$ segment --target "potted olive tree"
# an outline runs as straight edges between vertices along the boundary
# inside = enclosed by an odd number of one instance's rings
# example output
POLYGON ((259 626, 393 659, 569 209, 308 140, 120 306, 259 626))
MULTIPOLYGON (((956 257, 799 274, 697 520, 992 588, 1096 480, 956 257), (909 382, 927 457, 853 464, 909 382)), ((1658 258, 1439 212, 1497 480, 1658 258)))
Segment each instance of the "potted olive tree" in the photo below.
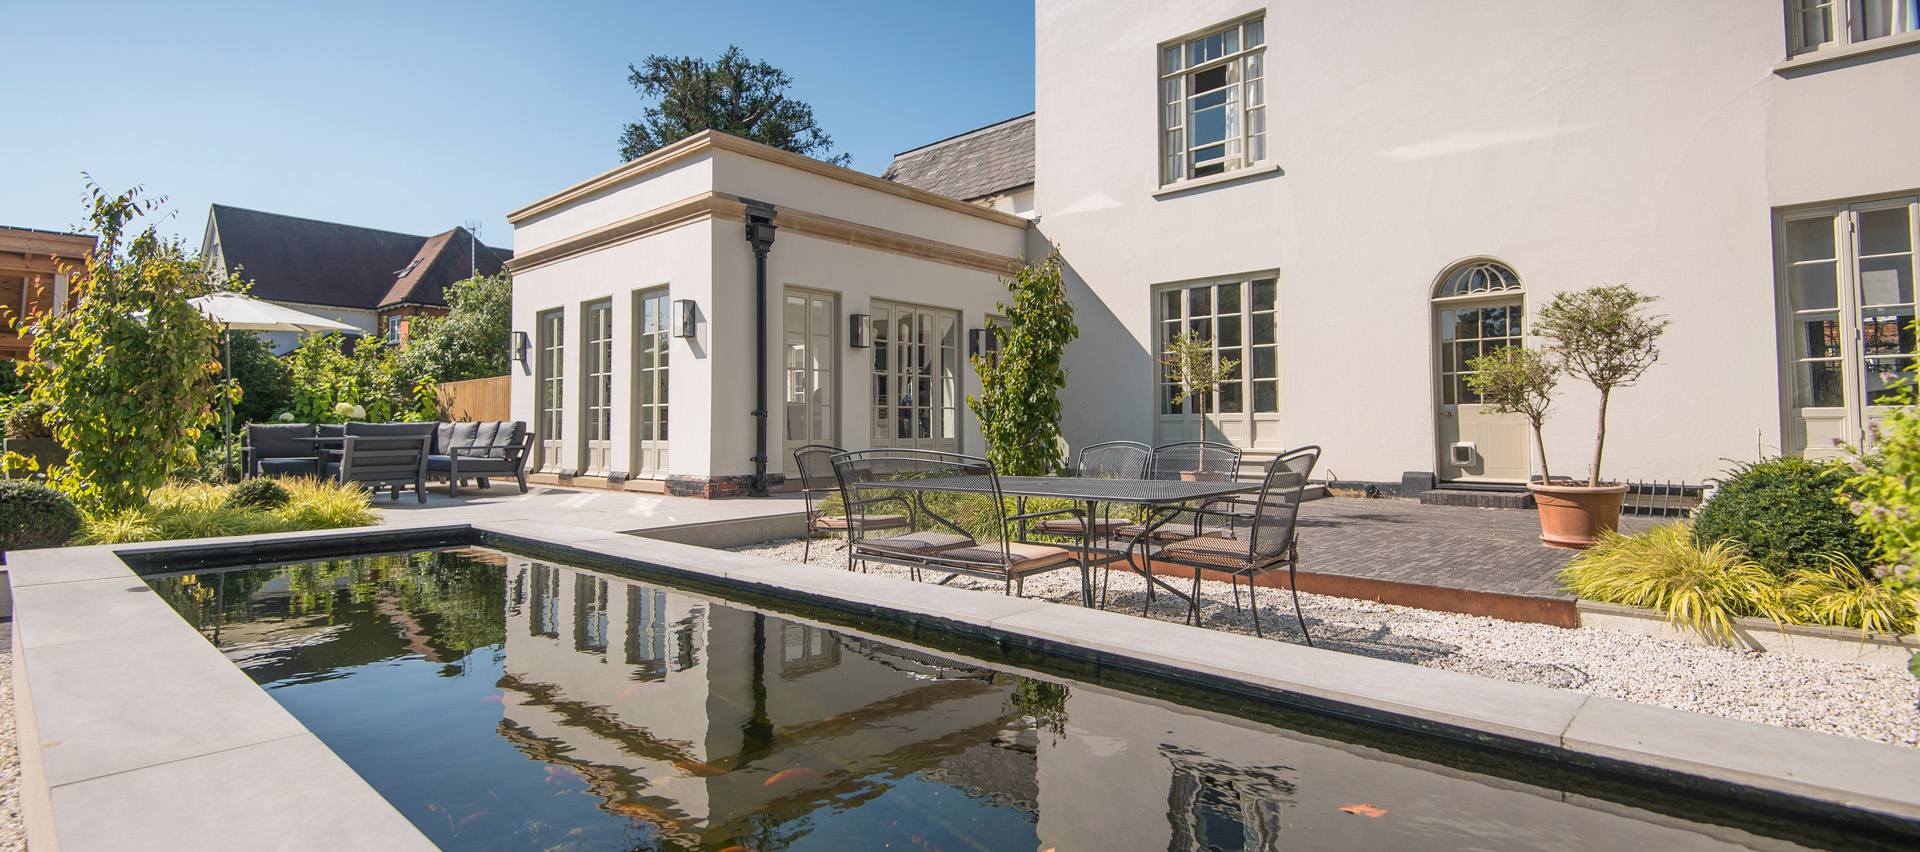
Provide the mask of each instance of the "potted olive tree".
POLYGON ((1606 418, 1609 399, 1616 389, 1633 385, 1659 358, 1658 340, 1670 323, 1663 316, 1649 315, 1644 307, 1657 300, 1626 285, 1600 285, 1582 291, 1557 293, 1540 311, 1532 333, 1544 342, 1544 353, 1559 371, 1590 383, 1599 393, 1595 446, 1586 482, 1554 482, 1546 478, 1529 485, 1539 507, 1544 543, 1571 548, 1589 548, 1603 533, 1616 529, 1627 486, 1604 481, 1601 468, 1606 436, 1606 418))
MULTIPOLYGON (((1167 343, 1163 359, 1166 367, 1180 385, 1172 401, 1176 406, 1189 398, 1196 399, 1204 430, 1208 403, 1217 388, 1226 381, 1240 364, 1239 360, 1217 359, 1214 344, 1210 338, 1190 332, 1183 332, 1167 343)), ((1192 481, 1226 480, 1232 471, 1206 471, 1206 454, 1202 453, 1199 470, 1181 472, 1182 479, 1192 481)))

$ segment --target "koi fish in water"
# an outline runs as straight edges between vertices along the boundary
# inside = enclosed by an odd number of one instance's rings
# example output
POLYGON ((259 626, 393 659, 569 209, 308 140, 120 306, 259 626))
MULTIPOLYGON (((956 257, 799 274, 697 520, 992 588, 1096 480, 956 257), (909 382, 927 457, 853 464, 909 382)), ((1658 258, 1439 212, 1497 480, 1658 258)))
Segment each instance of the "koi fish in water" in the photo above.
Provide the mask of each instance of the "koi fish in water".
POLYGON ((692 776, 699 777, 712 777, 730 774, 727 770, 702 762, 688 760, 673 762, 672 766, 692 776))
POLYGON ((614 810, 623 815, 640 819, 656 826, 676 828, 682 827, 683 823, 681 819, 664 810, 641 804, 615 805, 614 810))
POLYGON ((794 780, 806 778, 815 778, 820 776, 819 772, 808 768, 798 767, 780 771, 769 778, 763 785, 769 787, 786 780, 794 780))

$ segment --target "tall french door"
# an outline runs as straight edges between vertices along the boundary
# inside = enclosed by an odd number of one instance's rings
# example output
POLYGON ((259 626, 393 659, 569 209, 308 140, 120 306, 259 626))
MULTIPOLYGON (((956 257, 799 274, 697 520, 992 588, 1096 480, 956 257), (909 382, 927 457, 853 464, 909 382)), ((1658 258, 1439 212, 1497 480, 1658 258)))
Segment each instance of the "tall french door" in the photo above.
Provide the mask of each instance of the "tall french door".
POLYGON ((1884 416, 1901 383, 1910 378, 1916 351, 1916 246, 1920 244, 1920 199, 1905 197, 1785 214, 1781 219, 1780 244, 1783 379, 1787 416, 1784 452, 1818 457, 1836 454, 1835 441, 1863 447, 1871 426, 1884 416))
POLYGON ((785 293, 783 310, 784 464, 791 475, 799 474, 793 467, 793 451, 808 444, 837 445, 836 404, 837 386, 835 377, 837 309, 835 297, 831 294, 788 288, 785 293))
POLYGON ((583 332, 582 336, 583 382, 581 389, 583 415, 584 471, 591 474, 604 474, 610 470, 612 442, 611 436, 612 392, 612 326, 613 308, 610 299, 586 305, 582 317, 583 332))
POLYGON ((635 305, 634 378, 632 475, 646 477, 659 477, 668 471, 668 346, 671 338, 668 323, 668 290, 664 287, 638 293, 635 305))
POLYGON ((540 449, 539 468, 544 471, 558 470, 562 462, 562 441, 564 417, 563 402, 564 312, 559 309, 541 313, 536 321, 537 349, 536 382, 537 403, 536 422, 540 449))
POLYGON ((1190 440, 1221 440, 1243 448, 1280 447, 1279 420, 1277 325, 1277 279, 1270 276, 1179 285, 1161 289, 1156 293, 1156 374, 1159 381, 1155 441, 1162 444, 1190 440), (1223 379, 1210 394, 1183 394, 1179 375, 1165 360, 1170 346, 1182 333, 1209 344, 1223 379))
POLYGON ((958 406, 961 402, 960 385, 959 314, 952 310, 875 300, 871 309, 873 365, 872 440, 875 447, 894 447, 958 452, 958 406))

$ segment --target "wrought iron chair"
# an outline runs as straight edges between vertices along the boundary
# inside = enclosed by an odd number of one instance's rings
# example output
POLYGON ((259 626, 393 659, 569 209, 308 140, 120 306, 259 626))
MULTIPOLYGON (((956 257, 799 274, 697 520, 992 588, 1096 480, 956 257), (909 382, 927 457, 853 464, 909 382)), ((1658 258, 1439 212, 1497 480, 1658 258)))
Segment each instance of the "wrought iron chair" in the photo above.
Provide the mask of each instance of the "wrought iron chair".
MULTIPOLYGON (((1164 481, 1196 480, 1222 481, 1236 479, 1244 452, 1240 448, 1227 444, 1209 441, 1188 441, 1158 446, 1153 449, 1147 478, 1164 481)), ((1187 540, 1203 534, 1200 515, 1192 515, 1190 524, 1131 524, 1116 531, 1115 536, 1130 539, 1129 552, 1156 544, 1164 544, 1187 540)), ((1102 606, 1105 606, 1105 587, 1111 571, 1110 564, 1102 578, 1102 606)), ((1153 584, 1148 582, 1146 605, 1150 607, 1153 595, 1153 584)))
POLYGON ((1078 565, 1073 549, 1014 541, 1022 522, 1060 515, 1085 517, 1078 508, 1009 515, 993 464, 982 458, 930 451, 882 449, 850 452, 832 457, 833 464, 844 488, 851 558, 862 563, 869 561, 907 566, 917 581, 924 569, 948 574, 943 584, 962 574, 1002 580, 1007 594, 1021 594, 1025 577, 1078 565), (909 486, 914 481, 964 477, 972 479, 968 492, 932 494, 909 486), (908 516, 907 532, 880 536, 867 519, 888 513, 908 516), (978 511, 976 524, 998 540, 981 542, 955 519, 962 510, 978 511))
MULTIPOLYGON (((844 513, 836 515, 826 515, 822 507, 829 497, 840 496, 843 508, 849 501, 849 496, 838 476, 831 458, 846 451, 829 445, 808 445, 795 450, 794 457, 802 481, 802 494, 806 504, 807 532, 803 549, 803 563, 809 562, 811 541, 816 533, 846 534, 855 520, 844 513)), ((857 522, 876 530, 901 528, 910 524, 906 515, 875 514, 861 517, 857 522)))
POLYGON ((1158 510, 1146 526, 1168 523, 1183 511, 1231 523, 1231 531, 1216 530, 1182 541, 1169 543, 1147 555, 1147 559, 1194 568, 1192 599, 1188 622, 1198 622, 1201 574, 1207 570, 1228 573, 1234 588, 1235 604, 1238 608, 1238 580, 1244 576, 1249 582, 1248 605, 1252 612, 1257 636, 1263 636, 1255 590, 1258 577, 1283 568, 1289 573, 1289 589, 1306 645, 1313 645, 1297 596, 1298 509, 1321 451, 1318 446, 1307 446, 1282 454, 1268 466, 1257 499, 1234 501, 1235 511, 1177 508, 1158 510))
MULTIPOLYGON (((1150 469, 1152 449, 1144 444, 1130 441, 1112 441, 1083 448, 1079 454, 1076 469, 1079 477, 1089 478, 1145 480, 1150 469)), ((1052 536, 1084 537, 1091 530, 1096 536, 1111 537, 1132 523, 1127 519, 1116 519, 1104 515, 1098 518, 1055 518, 1038 521, 1031 527, 1034 533, 1052 536)))

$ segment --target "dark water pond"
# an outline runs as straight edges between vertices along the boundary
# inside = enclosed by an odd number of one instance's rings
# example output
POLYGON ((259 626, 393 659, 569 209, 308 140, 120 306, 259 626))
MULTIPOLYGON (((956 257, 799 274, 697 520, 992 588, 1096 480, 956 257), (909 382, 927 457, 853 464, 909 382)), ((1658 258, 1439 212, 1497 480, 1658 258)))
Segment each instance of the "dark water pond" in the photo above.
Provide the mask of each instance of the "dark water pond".
POLYGON ((447 850, 710 850, 995 850, 1672 850, 1804 848, 1724 820, 1700 821, 1569 792, 1082 684, 1025 677, 613 576, 490 551, 464 550, 153 578, 159 592, 437 844, 447 850))

